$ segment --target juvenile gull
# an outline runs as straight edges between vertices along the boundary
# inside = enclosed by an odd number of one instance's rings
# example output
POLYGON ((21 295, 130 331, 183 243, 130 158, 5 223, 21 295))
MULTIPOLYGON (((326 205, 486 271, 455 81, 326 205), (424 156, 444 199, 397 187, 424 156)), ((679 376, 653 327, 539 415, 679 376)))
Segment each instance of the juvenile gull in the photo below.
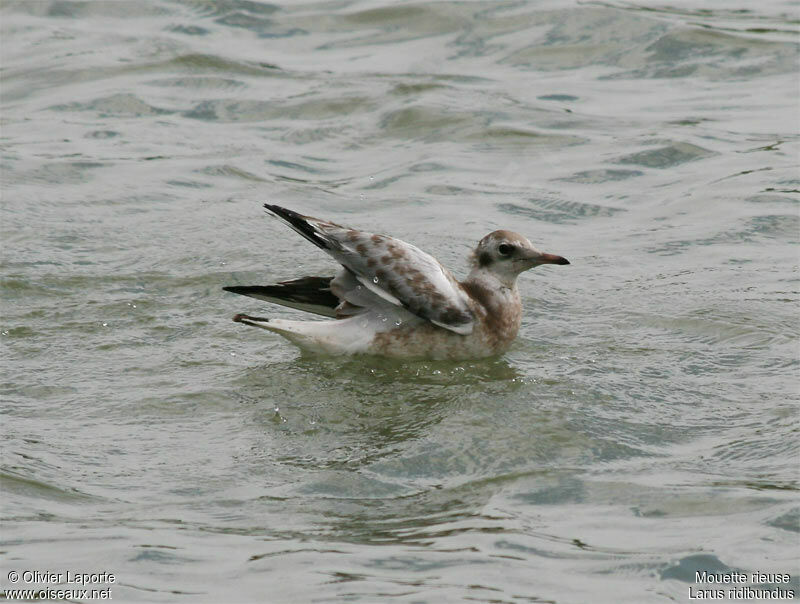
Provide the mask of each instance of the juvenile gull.
POLYGON ((449 359, 457 360, 493 356, 506 352, 515 338, 521 323, 522 307, 516 279, 521 272, 542 264, 570 264, 564 257, 540 252, 524 237, 508 230, 497 230, 482 238, 470 258, 471 270, 466 280, 460 282, 433 257, 414 246, 392 237, 355 230, 266 203, 265 208, 308 240, 324 250, 343 266, 335 277, 305 277, 267 286, 230 286, 224 290, 329 317, 333 320, 305 321, 273 319, 237 314, 233 321, 274 331, 304 349, 330 354, 368 354, 401 358, 449 359))

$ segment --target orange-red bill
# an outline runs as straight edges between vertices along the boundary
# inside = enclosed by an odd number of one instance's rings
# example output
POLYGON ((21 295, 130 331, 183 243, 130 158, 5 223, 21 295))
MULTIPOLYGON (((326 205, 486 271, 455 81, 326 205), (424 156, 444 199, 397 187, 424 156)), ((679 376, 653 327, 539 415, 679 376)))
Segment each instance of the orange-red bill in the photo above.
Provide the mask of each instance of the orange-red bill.
POLYGON ((540 263, 546 263, 562 265, 569 265, 570 263, 566 258, 553 254, 545 253, 540 256, 540 263))

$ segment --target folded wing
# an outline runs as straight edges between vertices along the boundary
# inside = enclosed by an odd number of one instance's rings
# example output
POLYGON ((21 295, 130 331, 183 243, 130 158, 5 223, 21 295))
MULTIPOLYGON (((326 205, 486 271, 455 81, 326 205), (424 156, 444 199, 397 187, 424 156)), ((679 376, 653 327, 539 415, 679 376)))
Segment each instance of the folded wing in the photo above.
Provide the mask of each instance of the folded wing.
POLYGON ((223 290, 312 313, 329 317, 337 317, 336 308, 340 303, 340 299, 331 292, 331 277, 304 277, 298 279, 280 282, 274 285, 260 286, 233 286, 223 287, 223 290))

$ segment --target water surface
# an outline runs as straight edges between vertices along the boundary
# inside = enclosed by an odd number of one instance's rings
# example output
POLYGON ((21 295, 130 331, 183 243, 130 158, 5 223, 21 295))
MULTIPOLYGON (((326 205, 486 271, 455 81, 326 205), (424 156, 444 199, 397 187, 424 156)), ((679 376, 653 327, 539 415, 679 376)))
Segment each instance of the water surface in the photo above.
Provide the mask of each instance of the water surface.
POLYGON ((2 76, 2 549, 1 588, 12 569, 116 573, 111 595, 118 601, 687 602, 697 572, 788 572, 798 594, 798 416, 798 52, 796 3, 777 0, 728 6, 696 0, 675 7, 654 3, 340 1, 273 4, 249 1, 36 2, 0 6, 2 76), (496 227, 521 231, 542 249, 569 257, 569 267, 541 267, 520 281, 526 311, 519 339, 504 358, 458 364, 305 357, 277 336, 231 323, 235 312, 298 316, 220 291, 223 285, 254 284, 335 270, 324 254, 263 213, 264 201, 413 242, 464 276, 467 255, 478 239, 496 227))

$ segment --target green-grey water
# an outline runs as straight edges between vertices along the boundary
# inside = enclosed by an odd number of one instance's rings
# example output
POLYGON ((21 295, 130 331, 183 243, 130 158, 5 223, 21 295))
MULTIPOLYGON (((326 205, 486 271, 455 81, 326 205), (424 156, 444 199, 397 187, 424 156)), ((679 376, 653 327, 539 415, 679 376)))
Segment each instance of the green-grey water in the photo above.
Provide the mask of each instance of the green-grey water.
POLYGON ((798 131, 798 6, 787 0, 732 4, 705 2, 354 1, 269 3, 244 0, 32 1, 0 4, 2 196, 2 554, 0 587, 58 587, 58 583, 10 583, 10 571, 115 573, 110 595, 118 602, 688 602, 697 572, 789 573, 789 584, 756 583, 755 588, 800 590, 798 472, 798 131), (296 318, 299 313, 225 293, 222 285, 267 283, 336 269, 326 255, 262 212, 265 200, 361 229, 394 235, 424 248, 463 277, 467 255, 479 238, 498 227, 520 231, 542 249, 568 257, 571 266, 539 268, 521 277, 524 323, 511 352, 496 360, 448 363, 306 357, 280 337, 230 322, 236 312, 296 318))

